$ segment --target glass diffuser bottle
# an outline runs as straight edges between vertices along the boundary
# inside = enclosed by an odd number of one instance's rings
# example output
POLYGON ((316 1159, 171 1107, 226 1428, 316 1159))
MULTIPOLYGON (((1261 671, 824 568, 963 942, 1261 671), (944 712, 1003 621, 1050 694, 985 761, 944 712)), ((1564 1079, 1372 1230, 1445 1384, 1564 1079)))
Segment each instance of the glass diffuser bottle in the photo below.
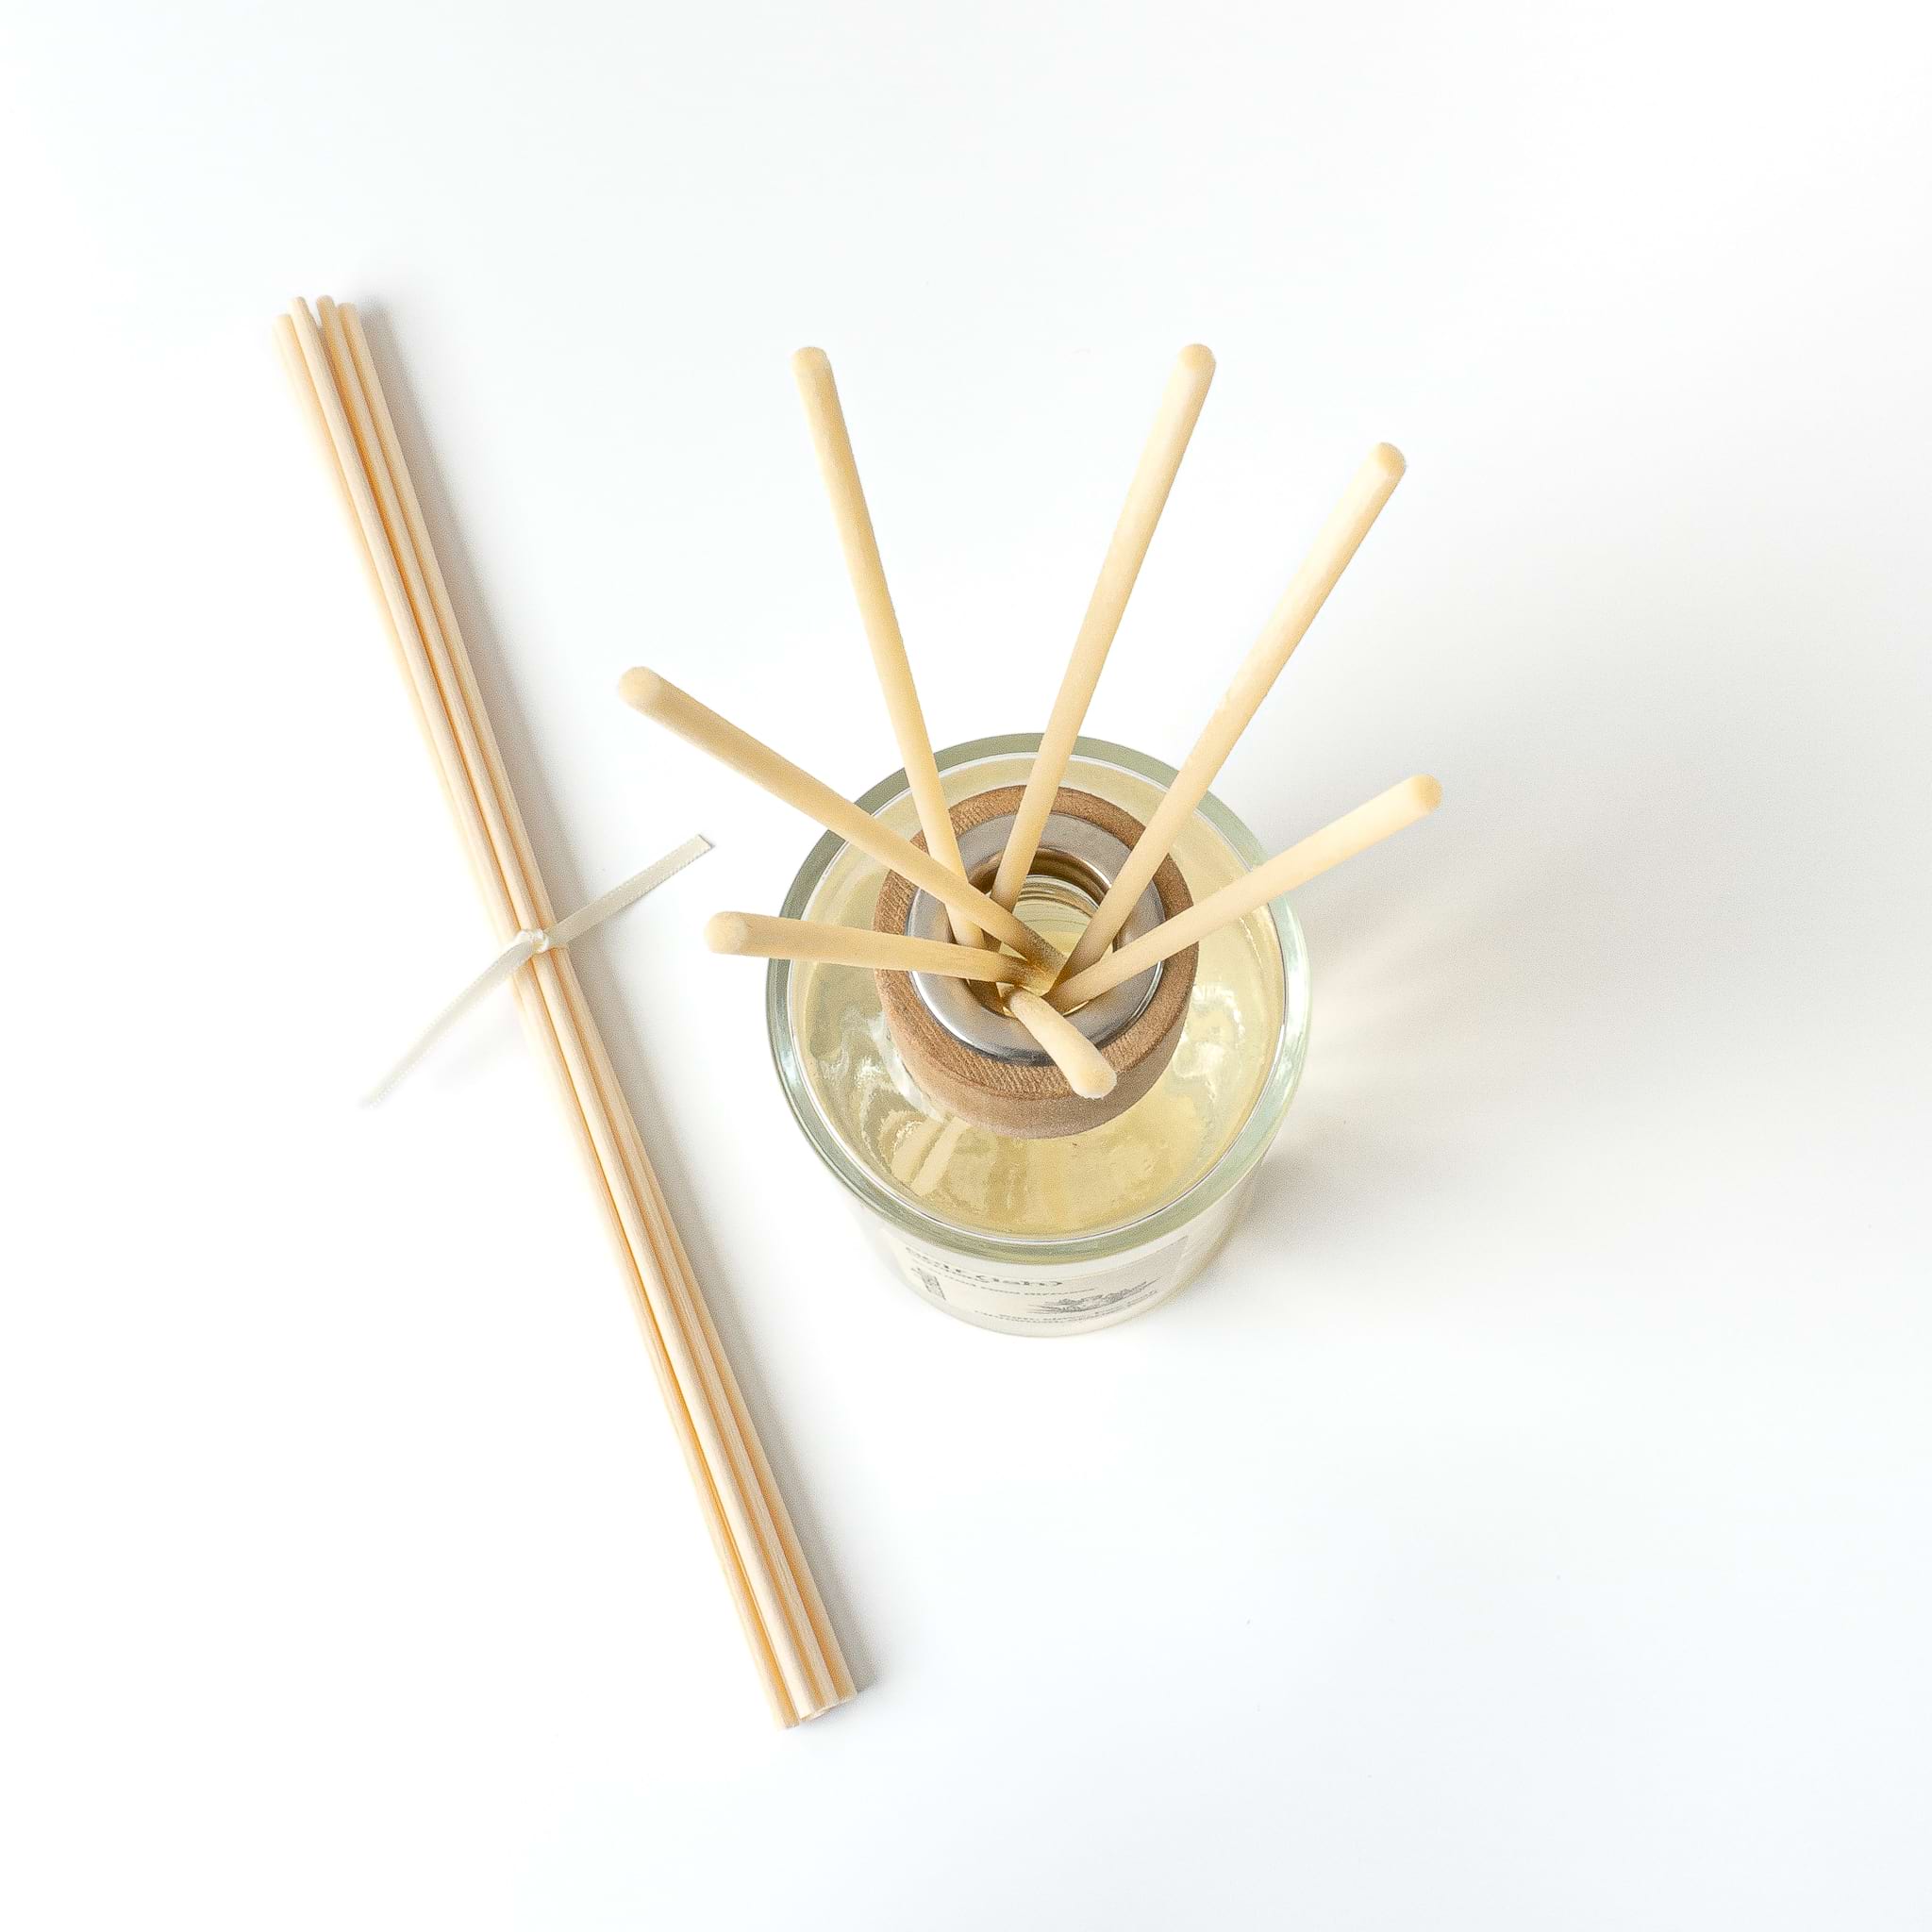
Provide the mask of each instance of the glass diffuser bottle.
MULTIPOLYGON (((811 1146, 853 1198, 872 1241, 913 1291, 960 1319, 1010 1334, 1074 1335, 1111 1324, 1158 1307, 1198 1274, 1230 1231, 1293 1094, 1305 1059, 1309 1014, 1309 973, 1299 926, 1282 899, 1201 941, 1172 1051, 1141 1098, 1092 1126, 1040 1137, 985 1126, 934 1099, 907 1068, 873 973, 858 967, 774 958, 769 969, 767 1012, 774 1053, 786 1096, 811 1146)), ((786 917, 869 926, 890 874, 875 861, 829 834, 812 849, 785 900, 786 917)), ((1172 768, 1122 745, 1082 737, 1062 783, 1143 822, 1175 775, 1172 768)), ((1246 827, 1208 794, 1172 853, 1197 899, 1257 865, 1264 856, 1246 827)), ((949 806, 1026 780, 1040 740, 1034 734, 975 741, 937 755, 949 806)), ((1016 910, 1055 944, 1071 945, 1093 902, 1076 869, 1038 862, 1016 910)), ((919 827, 903 773, 894 773, 858 801, 873 816, 909 838, 919 827)))

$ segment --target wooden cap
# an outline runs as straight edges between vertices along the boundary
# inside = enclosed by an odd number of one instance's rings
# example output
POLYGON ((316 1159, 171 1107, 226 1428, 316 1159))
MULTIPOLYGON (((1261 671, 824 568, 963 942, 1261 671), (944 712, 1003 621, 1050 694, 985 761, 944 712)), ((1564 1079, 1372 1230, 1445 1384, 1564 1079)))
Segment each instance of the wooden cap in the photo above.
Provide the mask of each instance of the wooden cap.
MULTIPOLYGON (((1162 963, 1151 992, 1119 1029, 1094 1041, 1117 1075, 1113 1091, 1100 1101, 1079 1098, 1045 1055, 1028 1047, 1021 1057, 1008 1057, 973 1046, 941 1023, 907 973, 878 972, 875 977, 888 1024, 908 1072, 937 1107, 1012 1139, 1060 1138, 1092 1128, 1123 1112, 1150 1091, 1169 1064, 1186 1017, 1198 962, 1198 948, 1191 947, 1162 963)), ((1062 787, 1053 799, 1052 815, 1085 822, 1130 851, 1143 828, 1129 813, 1092 794, 1062 787)), ((980 793, 951 808, 955 835, 965 844, 974 829, 1017 810, 1024 788, 1012 786, 980 793)), ((905 933, 914 911, 915 887, 895 872, 888 875, 877 901, 874 924, 881 932, 905 933)), ((1172 919, 1193 903, 1178 865, 1169 857, 1150 883, 1163 919, 1172 919)), ((955 982, 955 997, 973 997, 965 982, 955 982)))

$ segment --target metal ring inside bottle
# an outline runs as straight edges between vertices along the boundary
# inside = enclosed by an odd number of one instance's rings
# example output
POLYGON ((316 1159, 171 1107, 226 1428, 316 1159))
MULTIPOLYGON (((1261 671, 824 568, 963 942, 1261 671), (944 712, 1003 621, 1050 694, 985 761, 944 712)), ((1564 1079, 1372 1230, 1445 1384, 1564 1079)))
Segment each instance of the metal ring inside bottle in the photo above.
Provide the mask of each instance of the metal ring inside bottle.
MULTIPOLYGON (((918 996, 942 1027, 966 1045, 1002 1061, 1044 1065, 1048 1058, 1021 1024, 985 1005, 967 980, 917 972, 909 976, 918 996)), ((1054 813, 1047 818, 1031 873, 1074 885, 1098 903, 1127 860, 1129 848, 1102 827, 1072 815, 1054 813)), ((1152 999, 1163 968, 1158 963, 1067 1016, 1096 1045, 1101 1047, 1131 1024, 1152 999)), ((1015 821, 1013 814, 989 819, 960 835, 958 843, 966 875, 984 891, 990 884, 1015 821)), ((945 941, 953 936, 944 904, 922 890, 914 892, 905 929, 911 936, 945 941)), ((1158 892, 1151 884, 1137 901, 1115 943, 1124 945, 1155 928, 1165 917, 1158 892)))

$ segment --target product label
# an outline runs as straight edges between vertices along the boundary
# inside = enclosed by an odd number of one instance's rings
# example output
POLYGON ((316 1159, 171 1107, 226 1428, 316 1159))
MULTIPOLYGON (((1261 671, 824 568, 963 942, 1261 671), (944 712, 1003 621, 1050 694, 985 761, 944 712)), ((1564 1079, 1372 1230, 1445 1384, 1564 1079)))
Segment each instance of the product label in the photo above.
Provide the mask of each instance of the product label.
POLYGON ((869 1230, 901 1275, 915 1291, 950 1313, 981 1325, 1016 1333, 1075 1333, 1108 1325, 1146 1310, 1178 1291, 1205 1265, 1228 1229, 1247 1191, 1243 1184, 1181 1231, 1118 1255, 1028 1269, 955 1251, 937 1240, 913 1238, 868 1216, 869 1230))

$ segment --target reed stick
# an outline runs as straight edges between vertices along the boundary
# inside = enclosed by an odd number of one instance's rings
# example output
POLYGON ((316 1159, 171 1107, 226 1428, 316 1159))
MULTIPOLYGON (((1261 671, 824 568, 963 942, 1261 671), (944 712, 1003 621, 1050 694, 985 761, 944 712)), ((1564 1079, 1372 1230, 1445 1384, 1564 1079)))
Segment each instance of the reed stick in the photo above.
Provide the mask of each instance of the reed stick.
MULTIPOLYGON (((650 1310, 647 1335, 662 1352, 692 1432, 698 1465, 722 1515, 722 1538, 750 1600, 740 1607, 760 1632, 755 1653, 776 1673, 781 1715, 822 1696, 824 1675, 781 1629, 804 1615, 796 1587, 767 1561, 744 1562, 740 1552, 776 1541, 774 1530, 739 1483, 747 1460, 741 1445, 728 1441, 715 1411, 716 1380, 693 1353, 687 1322, 675 1307, 677 1291, 662 1257, 663 1233, 627 1160, 608 1089, 599 1080, 562 979, 563 958, 549 954, 531 963, 535 996, 523 994, 526 1011, 554 1054, 560 1092, 576 1111, 592 1161, 616 1218, 621 1252, 629 1255, 640 1307, 650 1310)), ((340 312, 326 300, 319 305, 323 335, 335 378, 409 600, 415 633, 402 625, 406 650, 428 669, 446 710, 461 762, 449 773, 455 789, 467 785, 490 839, 489 851, 514 925, 525 931, 549 923, 547 900, 514 859, 506 793, 487 782, 490 761, 479 741, 476 715, 464 703, 447 636, 427 594, 425 568, 401 511, 395 481, 340 312)))
POLYGON ((640 667, 625 672, 618 687, 625 701, 929 893, 1036 964, 1058 970, 1061 956, 1019 918, 974 887, 930 852, 921 850, 829 787, 650 669, 640 667))
MULTIPOLYGON (((641 1237, 651 1250, 637 1283, 648 1302, 657 1268, 658 1298, 675 1316, 665 1345, 686 1391, 697 1388, 702 1403, 688 1402, 730 1535, 741 1549, 755 1541, 759 1561, 739 1564, 767 1627, 785 1626, 790 1640, 769 1645, 797 1710, 838 1691, 842 1663, 834 1671, 823 1653, 822 1637, 830 1631, 808 1575, 801 1584, 787 1550, 790 1528, 762 1457, 733 1407, 728 1365, 691 1339, 704 1324, 699 1295, 665 1207, 566 952, 541 957, 533 977, 549 1009, 571 1085, 605 1175, 621 1161, 631 1188, 610 1194, 633 1254, 641 1237)), ((470 770, 494 779, 482 794, 495 802, 485 822, 505 828, 496 852, 518 918, 551 925, 555 916, 530 850, 448 601, 358 321, 323 303, 324 332, 358 423, 373 416, 380 461, 365 438, 362 450, 373 478, 391 472, 378 502, 401 498, 402 520, 387 526, 397 556, 414 560, 406 583, 427 578, 438 587, 427 610, 417 609, 444 695, 459 694, 450 708, 470 770)))
POLYGON ((1376 446, 1359 467, 1267 622, 1174 781, 1149 819, 1143 832, 1062 968, 1062 981, 1090 969, 1107 950, 1187 824, 1401 478, 1406 464, 1398 450, 1384 442, 1376 446))
POLYGON ((1416 775, 1392 788, 1214 892, 1132 942, 1111 952, 1082 973, 1062 978, 1051 995, 1055 1006, 1068 1010, 1096 997, 1241 919, 1274 899, 1413 824, 1435 809, 1442 796, 1441 784, 1431 776, 1416 775))
POLYGON ((1054 1062, 1077 1096, 1096 1101, 1112 1092, 1118 1075, 1102 1053, 1074 1024, 1042 998, 1029 991, 1014 990, 1006 996, 1007 1007, 1054 1062))
POLYGON ((932 974, 981 982, 1012 985, 1041 993, 1052 984, 1052 970, 989 949, 827 923, 772 917, 748 912, 724 911, 713 916, 704 930, 710 950, 722 954, 848 965, 870 970, 932 974))
MULTIPOLYGON (((853 1684, 675 1226, 566 953, 540 954, 513 977, 530 1034, 552 1071, 632 1280, 641 1328, 762 1681, 782 1722, 795 1723, 852 1695, 853 1684)), ((510 789, 358 318, 324 301, 320 327, 299 303, 276 332, 286 357, 292 339, 311 419, 321 421, 336 475, 472 862, 503 937, 553 924, 555 917, 510 789)))
MULTIPOLYGON (((756 1562, 738 1557, 768 1619, 774 1606, 798 1659, 774 1643, 782 1673, 793 1686, 793 1709, 799 1716, 817 1714, 856 1691, 823 1602, 684 1248, 567 951, 553 951, 539 961, 538 986, 560 992, 574 1028, 560 1037, 587 1062, 599 1108, 591 1121, 607 1123, 652 1231, 655 1261, 665 1272, 672 1303, 683 1326, 680 1346, 696 1370, 705 1405, 702 1434, 722 1443, 729 1464, 729 1483, 720 1483, 729 1519, 741 1541, 747 1532, 757 1540, 756 1562)), ((529 881, 528 897, 546 926, 556 919, 527 839, 447 595, 358 319, 345 310, 355 352, 372 390, 379 427, 401 487, 404 508, 426 565, 432 594, 446 627, 456 680, 477 724, 485 763, 502 795, 512 842, 529 881)))
MULTIPOLYGON (((791 360, 889 717, 927 849, 958 874, 964 875, 958 846, 882 561, 831 365, 824 350, 810 346, 797 351, 791 360)), ((963 944, 984 943, 979 928, 961 911, 948 908, 956 938, 963 944)))
POLYGON ((1205 346, 1194 344, 1181 351, 1165 390, 1103 562, 1020 803, 990 894, 1009 909, 1017 904, 1109 651, 1216 372, 1214 358, 1205 346))
MULTIPOLYGON (((792 364, 883 694, 927 850, 963 880, 964 868, 879 552, 830 362, 823 350, 806 347, 794 354, 792 364)), ((947 907, 956 940, 969 946, 984 945, 986 937, 978 924, 954 904, 947 907)), ((1056 1031, 1051 1039, 1039 1037, 1029 1007, 1018 1012, 1021 1022, 1056 1061, 1070 1051, 1056 1031)), ((1083 1062, 1083 1072, 1090 1082, 1095 1075, 1083 1062)))

